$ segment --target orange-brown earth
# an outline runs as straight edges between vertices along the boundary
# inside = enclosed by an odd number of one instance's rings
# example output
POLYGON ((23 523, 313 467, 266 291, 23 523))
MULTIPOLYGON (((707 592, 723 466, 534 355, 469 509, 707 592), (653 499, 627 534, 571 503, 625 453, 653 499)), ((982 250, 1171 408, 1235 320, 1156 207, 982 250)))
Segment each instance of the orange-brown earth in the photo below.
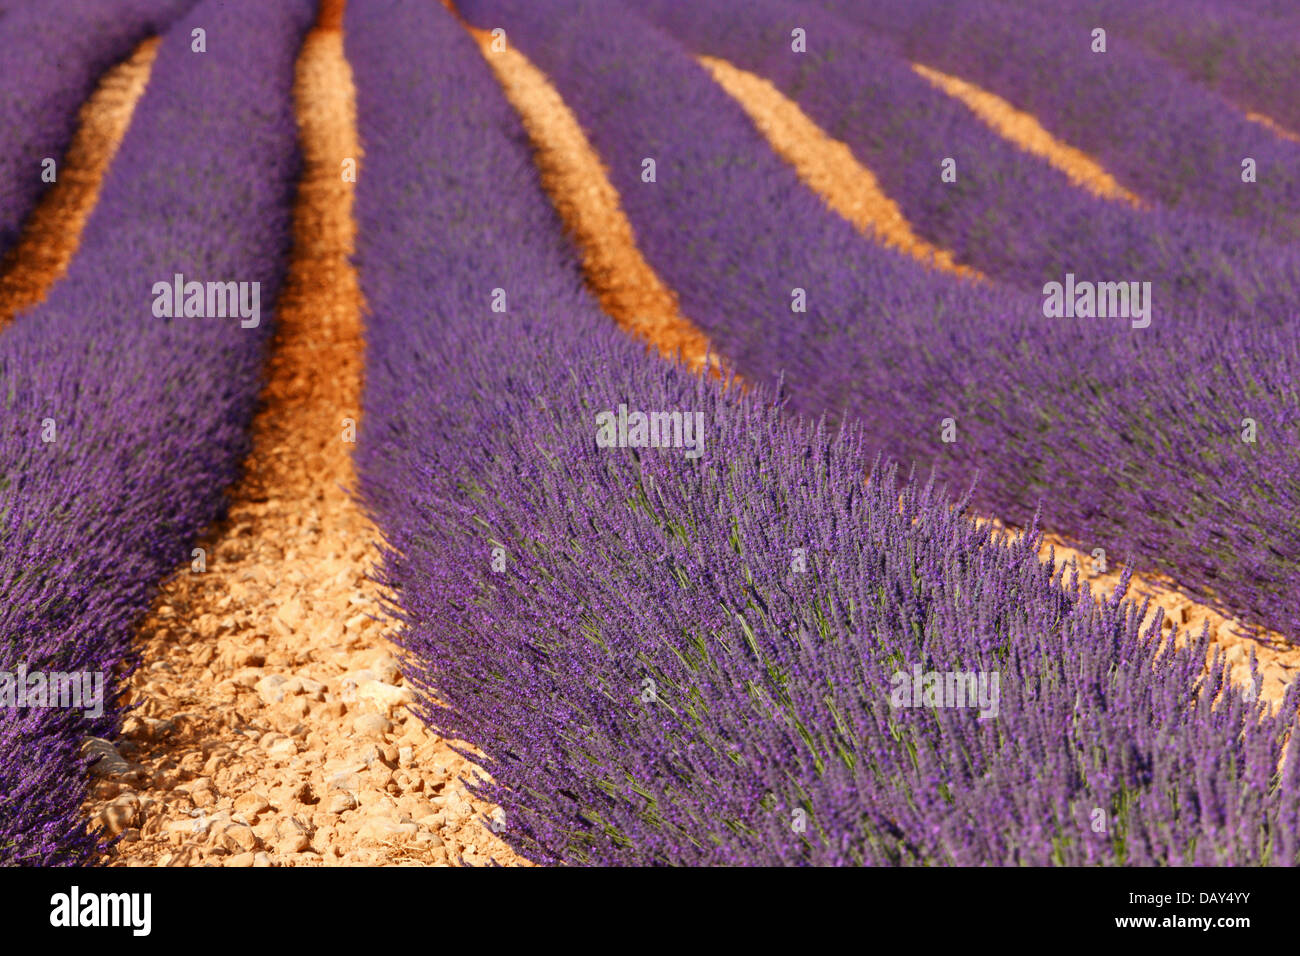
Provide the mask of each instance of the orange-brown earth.
POLYGON ((1017 109, 1004 99, 966 80, 946 74, 925 65, 913 63, 913 69, 933 85, 964 104, 982 121, 1000 135, 1023 150, 1041 158, 1062 172, 1077 186, 1102 198, 1122 201, 1141 208, 1143 201, 1126 189, 1099 163, 1085 153, 1059 140, 1046 130, 1033 115, 1017 109))
POLYGON ((1293 142, 1300 143, 1300 135, 1284 127, 1266 115, 1254 112, 1246 112, 1246 116, 1249 120, 1265 127, 1276 136, 1293 142))
MULTIPOLYGON (((534 159, 544 186, 581 251, 583 269, 589 286, 604 308, 626 331, 650 343, 669 359, 679 357, 694 370, 704 363, 709 346, 706 336, 681 312, 677 298, 642 256, 618 196, 598 155, 590 148, 578 122, 544 74, 512 46, 494 51, 492 35, 462 22, 494 72, 506 96, 518 112, 534 148, 534 159)), ((716 351, 709 355, 711 366, 720 367, 716 351)))
POLYGON ((932 245, 914 232, 899 206, 886 194, 871 171, 857 161, 848 145, 829 136, 769 81, 716 57, 703 56, 698 58, 720 86, 734 98, 776 152, 795 169, 801 179, 825 201, 829 207, 864 234, 936 268, 959 275, 981 277, 976 269, 957 263, 950 252, 932 245))

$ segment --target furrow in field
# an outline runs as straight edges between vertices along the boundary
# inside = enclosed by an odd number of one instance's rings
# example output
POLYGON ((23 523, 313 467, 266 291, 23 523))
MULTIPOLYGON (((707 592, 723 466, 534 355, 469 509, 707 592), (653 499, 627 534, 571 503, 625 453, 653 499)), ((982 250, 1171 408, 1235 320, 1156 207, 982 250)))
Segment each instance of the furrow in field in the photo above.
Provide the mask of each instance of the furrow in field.
POLYGON ((123 138, 137 102, 146 87, 160 40, 153 36, 142 42, 131 56, 105 73, 96 89, 79 110, 78 125, 66 155, 58 167, 57 178, 30 215, 18 242, 0 259, 0 327, 7 323, 19 312, 41 301, 52 284, 64 275, 79 243, 82 230, 98 196, 102 179, 123 138))
POLYGON ((1103 166, 1084 152, 1060 140, 1047 131, 1032 114, 1019 110, 1002 98, 970 82, 919 63, 913 63, 912 68, 933 85, 965 105, 982 121, 1004 138, 1026 151, 1043 159, 1066 175, 1072 183, 1101 198, 1122 201, 1137 207, 1144 205, 1137 196, 1119 184, 1103 166))
MULTIPOLYGON (((1178 625, 1180 646, 1188 638, 1196 638, 1206 626, 1212 639, 1209 651, 1211 658, 1217 646, 1227 656, 1233 681, 1245 688, 1251 681, 1250 659, 1252 652, 1256 655, 1263 682, 1259 693, 1261 698, 1275 705, 1281 701, 1288 684, 1300 674, 1300 649, 1275 633, 1266 633, 1255 638, 1244 636, 1240 620, 1227 618, 1210 607, 1193 602, 1166 583, 1134 573, 1121 597, 1139 601, 1149 596, 1151 604, 1143 626, 1160 610, 1166 635, 1173 625, 1178 625)), ((1046 561, 1054 548, 1056 566, 1073 562, 1100 600, 1109 600, 1122 580, 1115 554, 1110 556, 1103 573, 1089 553, 1070 546, 1063 539, 1049 534, 1045 535, 1039 556, 1046 561)))
POLYGON ((830 208, 865 233, 936 268, 961 275, 983 278, 978 271, 956 262, 950 251, 938 248, 917 235, 896 203, 886 194, 870 170, 858 162, 847 145, 829 136, 769 81, 717 57, 703 55, 698 58, 720 86, 738 102, 778 154, 793 166, 803 181, 826 201, 830 208))
POLYGON ((1245 115, 1247 119, 1263 126, 1275 135, 1292 142, 1300 143, 1300 135, 1282 126, 1271 118, 1261 113, 1247 111, 1245 115))
MULTIPOLYGON (((666 357, 680 356, 692 369, 700 368, 710 351, 707 337, 681 312, 677 298, 643 257, 615 189, 577 121, 546 77, 513 47, 494 51, 491 33, 466 25, 499 81, 508 100, 518 112, 535 150, 535 160, 544 186, 581 251, 584 276, 605 311, 625 329, 658 349, 666 357)), ((708 357, 713 370, 722 371, 717 350, 708 357)))
POLYGON ((99 782, 93 812, 112 829, 128 833, 110 857, 113 865, 289 865, 508 862, 514 858, 479 821, 484 809, 456 779, 474 769, 405 707, 412 699, 378 621, 383 595, 367 574, 377 559, 378 533, 346 490, 355 483, 350 454, 363 377, 362 297, 349 256, 354 248, 353 185, 342 176, 345 162, 359 159, 351 74, 343 53, 340 3, 326 3, 299 56, 295 94, 304 164, 294 215, 294 245, 265 390, 244 477, 234 490, 228 518, 199 543, 207 554, 204 574, 185 567, 167 584, 139 634, 145 665, 131 682, 132 699, 141 706, 128 721, 120 748, 132 766, 126 776, 99 782))

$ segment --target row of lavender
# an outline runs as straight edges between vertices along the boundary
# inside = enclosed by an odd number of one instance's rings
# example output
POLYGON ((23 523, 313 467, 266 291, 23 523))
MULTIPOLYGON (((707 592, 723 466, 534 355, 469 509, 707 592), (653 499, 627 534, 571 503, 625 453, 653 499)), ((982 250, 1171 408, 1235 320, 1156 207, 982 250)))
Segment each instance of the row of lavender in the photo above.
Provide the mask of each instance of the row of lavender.
MULTIPOLYGON (((578 266, 540 189, 517 123, 470 40, 438 6, 351 0, 345 26, 366 160, 358 188, 358 267, 370 309, 367 387, 359 461, 364 496, 389 541, 384 574, 399 600, 408 672, 426 691, 425 717, 438 730, 480 749, 493 780, 479 789, 503 808, 502 836, 534 860, 577 863, 878 863, 1293 862, 1297 857, 1300 759, 1278 767, 1291 717, 1270 716, 1222 690, 1222 670, 1198 683, 1204 644, 1156 659, 1129 603, 1098 606, 1050 577, 1030 542, 998 542, 937 494, 873 465, 869 439, 857 425, 834 430, 784 412, 762 386, 743 395, 659 362, 619 334, 582 290, 578 266), (984 716, 899 691, 915 670, 928 675, 969 672, 985 681, 984 716), (601 422, 625 417, 637 412, 677 413, 695 427, 682 447, 646 448, 601 422)), ((586 31, 588 50, 613 41, 586 31)))
MULTIPOLYGON (((1026 523, 1040 506, 1047 528, 1169 575, 1194 597, 1293 636, 1300 633, 1300 594, 1290 587, 1290 556, 1300 552, 1300 491, 1289 452, 1300 440, 1300 409, 1291 383, 1300 369, 1300 343, 1287 322, 1297 291, 1295 255, 1236 237, 1263 260, 1254 263, 1235 250, 1231 233, 1217 245, 1207 224, 1179 215, 1155 213, 1149 223, 1172 234, 1146 233, 1135 213, 1077 197, 1052 173, 1019 163, 988 169, 990 204, 975 203, 965 220, 1011 226, 1008 173, 1021 174, 1046 211, 1050 188, 1060 189, 1057 208, 1096 216, 1121 236, 1079 256, 1086 265, 1123 272, 1078 275, 1079 280, 1133 279, 1123 264, 1128 254, 1164 275, 1150 328, 1132 329, 1127 318, 1070 321, 1044 316, 1044 297, 943 277, 861 236, 829 213, 772 152, 745 115, 680 46, 616 3, 469 0, 461 7, 480 27, 498 26, 551 76, 607 164, 647 258, 679 295, 684 309, 749 381, 772 382, 782 375, 794 410, 815 416, 827 412, 857 420, 886 451, 964 485, 978 477, 976 504, 1011 521, 1026 523), (641 180, 646 157, 657 159, 656 182, 641 180), (806 292, 806 312, 793 311, 795 290, 806 292)), ((716 5, 673 7, 648 4, 650 13, 687 24, 682 33, 739 53, 754 36, 745 18, 716 5), (735 43, 715 39, 725 30, 742 39, 735 43)), ((1071 268, 1069 235, 1043 225, 1029 230, 1023 253, 1012 252, 1017 281, 1045 273, 1062 284, 1071 268)), ((956 244, 974 258, 981 242, 1015 242, 1000 232, 956 244)), ((908 104, 934 106, 938 94, 903 85, 917 94, 908 104)), ((812 43, 824 44, 839 25, 822 19, 812 43)), ((842 47, 825 55, 872 71, 842 47)), ((987 134, 974 148, 990 147, 994 162, 1007 156, 987 134)), ((785 81, 802 94, 812 70, 785 81)), ((944 190, 933 153, 931 193, 944 190)), ((788 26, 779 48, 791 57, 788 26)), ((753 4, 755 23, 771 8, 753 4)))
POLYGON ((1300 237, 1300 144, 1286 141, 1227 104, 1221 97, 1190 82, 1161 59, 1122 37, 1108 36, 1102 53, 1091 31, 1106 24, 1090 24, 1037 6, 1000 0, 816 0, 845 19, 893 39, 908 57, 978 84, 1034 115, 1052 134, 1095 157, 1118 180, 1140 196, 1172 207, 1201 210, 1277 239, 1290 241, 1300 237), (1257 181, 1243 184, 1243 159, 1255 160, 1257 181))
POLYGON ((145 36, 160 31, 192 6, 195 0, 50 0, 40 3, 17 4, 0 19, 0 61, 5 65, 0 75, 0 254, 10 247, 43 189, 49 185, 51 170, 43 164, 46 159, 60 160, 74 132, 77 112, 105 69, 126 56, 145 36))
POLYGON ((0 674, 26 674, 26 691, 48 690, 59 674, 79 676, 83 693, 102 687, 103 699, 72 709, 41 694, 0 709, 0 863, 76 863, 91 859, 102 846, 82 817, 87 761, 80 752, 86 736, 112 736, 121 720, 118 680, 135 665, 130 639, 161 578, 190 560, 193 539, 217 514, 248 445, 247 430, 260 386, 270 322, 266 312, 282 279, 297 158, 291 96, 294 58, 313 11, 310 0, 268 4, 255 0, 206 0, 166 33, 151 77, 66 278, 0 337, 0 629, 0 674), (211 284, 233 282, 236 294, 215 311, 211 284), (207 31, 207 52, 191 52, 193 27, 207 31))
MULTIPOLYGON (((1300 131, 1300 105, 1293 94, 1300 88, 1300 64, 1295 53, 1300 47, 1300 7, 1291 0, 1278 0, 1274 3, 1236 0, 1060 0, 1052 6, 1055 16, 1067 15, 1086 28, 1102 27, 1121 42, 1134 42, 1240 106, 1260 113, 1291 131, 1300 131)), ((1034 0, 1014 0, 1018 5, 1040 7, 1034 0)))

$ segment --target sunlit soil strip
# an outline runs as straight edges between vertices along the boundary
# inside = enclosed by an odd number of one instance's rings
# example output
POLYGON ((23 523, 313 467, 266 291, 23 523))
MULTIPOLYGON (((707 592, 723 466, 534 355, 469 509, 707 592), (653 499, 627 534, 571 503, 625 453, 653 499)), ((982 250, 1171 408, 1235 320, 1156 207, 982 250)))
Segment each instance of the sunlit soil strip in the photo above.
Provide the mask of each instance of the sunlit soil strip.
POLYGON ((1266 115, 1254 112, 1246 112, 1246 119, 1263 126, 1278 137, 1296 143, 1300 143, 1300 135, 1289 130, 1279 124, 1266 115))
POLYGON ((207 554, 203 574, 186 565, 165 587, 138 636, 144 665, 131 680, 130 699, 141 705, 127 721, 119 747, 131 769, 97 782, 89 813, 111 831, 126 834, 107 861, 116 865, 293 866, 520 862, 483 822, 492 810, 471 797, 457 777, 473 777, 475 769, 406 707, 417 696, 404 683, 379 618, 384 595, 367 576, 378 560, 378 532, 344 489, 355 485, 349 427, 359 416, 364 357, 361 291, 349 258, 354 248, 353 185, 344 178, 345 162, 359 160, 352 79, 338 26, 342 3, 327 2, 298 59, 295 94, 304 164, 294 211, 294 241, 286 287, 277 304, 277 333, 245 475, 233 490, 229 517, 199 542, 207 554))
POLYGON ((951 253, 933 245, 914 233, 900 208, 880 186, 873 173, 857 161, 847 145, 830 137, 769 81, 722 60, 702 55, 699 59, 720 86, 738 102, 777 153, 794 167, 800 178, 836 212, 863 233, 939 269, 965 276, 982 277, 976 270, 956 262, 951 253))
POLYGON ((1101 198, 1122 201, 1139 208, 1144 206, 1139 197, 1125 189, 1099 164, 1085 153, 1060 141, 1045 129, 1033 115, 1019 110, 1003 99, 964 80, 943 73, 921 64, 913 63, 913 69, 936 87, 965 105, 982 121, 1000 135, 1023 150, 1041 158, 1066 175, 1072 183, 1101 198))
MULTIPOLYGON (((1277 634, 1261 634, 1257 640, 1243 635, 1239 621, 1225 618, 1213 609, 1192 602, 1171 587, 1134 574, 1122 597, 1140 606, 1145 598, 1151 599, 1146 613, 1139 625, 1139 634, 1145 634, 1159 611, 1163 611, 1160 634, 1161 654, 1169 649, 1174 625, 1179 629, 1174 646, 1182 649, 1198 639, 1206 626, 1210 637, 1202 677, 1207 677, 1221 654, 1228 664, 1228 681, 1215 699, 1216 707, 1228 693, 1241 693, 1246 700, 1254 700, 1255 685, 1250 663, 1253 653, 1261 680, 1257 697, 1275 714, 1290 683, 1300 676, 1300 649, 1277 634)), ((1120 583, 1122 568, 1108 560, 1106 572, 1101 572, 1093 557, 1070 546, 1054 536, 1044 534, 1039 554, 1044 564, 1054 555, 1054 569, 1064 568, 1062 582, 1067 588, 1072 580, 1072 564, 1095 600, 1108 602, 1120 583)), ((1279 757, 1278 772, 1282 772, 1293 739, 1288 739, 1279 757)))
MULTIPOLYGON (((546 76, 514 48, 494 52, 490 33, 465 24, 500 83, 508 100, 520 115, 535 150, 535 161, 547 193, 580 248, 586 281, 604 310, 630 333, 647 341, 668 358, 679 355, 693 371, 702 367, 710 346, 706 337, 680 310, 676 297, 641 254, 630 223, 604 167, 576 119, 546 76)), ((713 371, 722 369, 716 350, 708 357, 713 371)))
MULTIPOLYGON (((80 109, 78 126, 64 158, 57 160, 57 177, 30 215, 18 242, 0 261, 0 327, 9 322, 19 312, 42 301, 51 285, 63 276, 79 244, 81 232, 96 203, 103 177, 127 130, 137 102, 146 88, 160 40, 153 36, 141 43, 129 58, 105 72, 97 88, 80 109)), ((39 168, 33 163, 33 176, 39 168)))
MULTIPOLYGON (((1259 670, 1264 678, 1258 696, 1274 706, 1280 702, 1289 682, 1300 675, 1300 649, 1277 634, 1265 633, 1256 639, 1246 636, 1240 621, 1226 618, 1210 607, 1195 603, 1173 588, 1172 583, 1134 573, 1123 597, 1139 604, 1147 597, 1151 598, 1148 612, 1141 624, 1143 632, 1151 624, 1158 610, 1163 610, 1162 637, 1167 640, 1175 624, 1178 628, 1177 646, 1184 646, 1200 636, 1203 627, 1208 625, 1211 642, 1207 651, 1207 664, 1211 662, 1217 649, 1226 655, 1231 680, 1241 688, 1251 683, 1250 660, 1252 651, 1256 654, 1259 670)), ((1044 534, 1039 556, 1045 563, 1054 550, 1056 568, 1074 563, 1096 599, 1109 600, 1120 582, 1124 555, 1113 553, 1105 557, 1105 568, 1090 554, 1072 547, 1057 536, 1044 534)), ((1065 579, 1068 584, 1070 572, 1067 568, 1065 579)))

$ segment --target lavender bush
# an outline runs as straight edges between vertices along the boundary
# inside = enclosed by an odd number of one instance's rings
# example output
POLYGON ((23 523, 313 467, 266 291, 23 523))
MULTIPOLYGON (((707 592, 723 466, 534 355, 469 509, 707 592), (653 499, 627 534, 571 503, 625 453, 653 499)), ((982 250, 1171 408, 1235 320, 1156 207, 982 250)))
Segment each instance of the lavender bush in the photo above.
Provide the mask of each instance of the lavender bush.
POLYGON ((126 56, 146 36, 160 31, 194 5, 194 0, 48 0, 44 2, 13 5, 0 16, 0 137, 0 254, 16 240, 24 221, 47 184, 42 181, 42 160, 48 157, 60 162, 75 130, 78 109, 93 90, 102 72, 126 56))
POLYGON ((282 278, 297 153, 291 98, 294 58, 315 6, 308 0, 269 4, 256 0, 206 0, 165 35, 150 85, 142 98, 66 278, 54 287, 45 303, 21 315, 0 339, 0 632, 0 671, 103 672, 112 695, 100 719, 83 719, 81 710, 0 709, 0 863, 61 864, 90 861, 103 844, 88 833, 79 807, 87 792, 81 743, 87 735, 110 736, 119 724, 115 678, 135 665, 130 637, 162 577, 190 560, 190 541, 221 512, 224 492, 248 447, 247 429, 258 393, 270 323, 266 315, 282 278), (159 317, 153 287, 178 273, 192 281, 260 282, 261 323, 247 329, 240 318, 159 317), (205 55, 190 52, 190 29, 197 23, 210 38, 205 55))
POLYGON ((1024 525, 1041 506, 1046 528, 1168 575, 1193 597, 1291 635, 1300 636, 1300 597, 1290 585, 1300 544, 1300 485, 1294 477, 1292 449, 1300 439, 1300 410, 1293 387, 1300 347, 1284 315, 1249 325, 1184 295, 1176 312, 1163 307, 1148 329, 1132 329, 1128 320, 1065 320, 1043 316, 1043 298, 951 279, 862 237, 823 205, 774 154, 740 109, 678 45, 616 3, 468 0, 461 7, 478 26, 499 26, 552 77, 608 166, 644 253, 680 297, 683 307, 750 382, 785 382, 793 410, 859 420, 885 451, 964 487, 981 473, 974 502, 983 509, 1024 525), (642 161, 657 157, 657 183, 641 182, 642 161), (792 312, 792 289, 807 291, 807 312, 792 312), (1267 437, 1242 441, 1245 418, 1267 437), (953 442, 944 442, 944 419, 951 419, 953 442))
MULTIPOLYGON (((1270 9, 1267 4, 1242 3, 1235 0, 1064 0, 1054 5, 1054 13, 1068 16, 1076 23, 1103 26, 1122 43, 1134 42, 1242 107, 1261 112, 1294 131, 1300 131, 1300 112, 1293 93, 1300 87, 1300 66, 1295 53, 1300 47, 1300 10, 1289 0, 1270 9)), ((1031 5, 1025 0, 1014 0, 1021 5, 1031 5)))
MULTIPOLYGON (((1290 863, 1296 860, 1297 759, 1278 767, 1291 720, 1224 694, 1222 667, 1200 679, 1205 642, 1159 657, 1129 603, 1092 604, 1036 561, 1034 540, 1007 543, 966 521, 961 504, 874 465, 870 439, 856 424, 834 429, 790 414, 759 384, 743 395, 658 361, 617 331, 582 290, 578 266, 540 189, 523 134, 472 42, 438 6, 351 0, 345 25, 366 158, 358 186, 358 269, 370 308, 365 413, 358 451, 363 494, 389 541, 384 574, 399 600, 407 672, 429 695, 424 717, 439 731, 482 749, 492 781, 476 788, 505 809, 501 837, 537 861, 575 863, 1290 863), (983 719, 968 709, 891 707, 896 672, 930 669, 1001 675, 1000 715, 983 719), (702 413, 702 450, 598 447, 596 414, 619 407, 702 413), (508 313, 491 311, 494 288, 507 293, 508 313)), ((1281 715, 1300 703, 1293 687, 1281 715)))
POLYGON ((1211 92, 1200 89, 1158 58, 1116 38, 1108 40, 1106 53, 1092 53, 1090 27, 1037 7, 1031 9, 997 0, 881 0, 867 4, 837 0, 818 0, 846 19, 891 36, 908 57, 978 84, 1034 115, 1052 134, 1095 157, 1115 178, 1141 197, 1174 207, 1203 211, 1280 240, 1294 241, 1300 233, 1300 145, 1280 138, 1211 92), (1242 183, 1242 158, 1256 159, 1258 182, 1242 183))

